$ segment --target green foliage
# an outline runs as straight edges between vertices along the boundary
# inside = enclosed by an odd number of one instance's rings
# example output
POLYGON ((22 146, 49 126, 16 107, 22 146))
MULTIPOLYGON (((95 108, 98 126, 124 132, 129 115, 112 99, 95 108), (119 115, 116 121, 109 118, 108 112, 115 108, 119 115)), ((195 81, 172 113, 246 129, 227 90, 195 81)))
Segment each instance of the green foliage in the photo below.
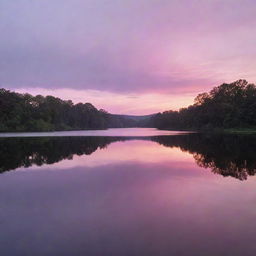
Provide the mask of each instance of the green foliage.
POLYGON ((113 115, 102 109, 98 110, 90 103, 81 103, 75 104, 70 100, 65 101, 52 96, 43 97, 42 95, 33 96, 29 94, 21 94, 9 91, 4 89, 0 89, 0 132, 43 131, 74 130, 102 129, 111 128, 138 127, 141 120, 133 120, 133 117, 122 115, 113 115))
POLYGON ((51 96, 44 97, 40 95, 34 97, 28 94, 19 94, 4 89, 0 89, 0 132, 19 131, 46 131, 61 130, 84 129, 103 129, 107 128, 107 113, 99 111, 92 105, 89 103, 81 103, 75 104, 71 101, 64 101, 58 98, 51 96))
POLYGON ((187 108, 181 109, 178 111, 168 111, 161 113, 153 117, 152 122, 154 127, 165 129, 191 129, 210 130, 218 128, 220 129, 235 128, 247 128, 256 127, 256 87, 254 84, 250 84, 245 80, 239 80, 229 84, 225 83, 212 89, 209 93, 203 93, 198 95, 195 99, 195 103, 187 108))
POLYGON ((250 84, 245 80, 239 80, 229 84, 225 83, 212 89, 209 93, 202 93, 197 96, 193 105, 176 111, 167 111, 154 115, 143 117, 136 117, 110 114, 103 110, 98 110, 90 103, 81 103, 75 104, 71 101, 65 101, 52 96, 48 96, 44 97, 40 95, 34 96, 27 94, 14 93, 4 89, 0 89, 0 132, 15 131, 41 131, 98 129, 133 127, 154 127, 162 129, 192 129, 208 131, 213 130, 236 128, 236 129, 247 128, 256 128, 256 85, 250 84))

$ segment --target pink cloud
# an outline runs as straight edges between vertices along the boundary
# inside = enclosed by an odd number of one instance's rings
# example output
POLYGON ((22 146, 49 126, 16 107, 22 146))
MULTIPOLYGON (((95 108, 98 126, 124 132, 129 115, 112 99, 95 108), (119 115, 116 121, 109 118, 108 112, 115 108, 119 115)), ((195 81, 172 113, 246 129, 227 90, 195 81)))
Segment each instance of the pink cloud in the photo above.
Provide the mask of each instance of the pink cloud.
POLYGON ((71 99, 75 103, 84 102, 89 102, 96 106, 99 109, 103 108, 104 109, 111 113, 120 114, 132 114, 137 115, 150 114, 154 113, 161 112, 168 109, 176 109, 187 106, 193 103, 194 95, 192 94, 165 94, 165 95, 157 93, 141 94, 133 94, 115 93, 103 91, 93 90, 88 90, 60 89, 29 88, 21 89, 23 88, 15 90, 18 92, 23 93, 29 93, 33 95, 40 94, 45 96, 50 95, 66 100, 71 99))
MULTIPOLYGON (((195 95, 223 82, 230 82, 243 77, 251 82, 256 82, 255 66, 256 62, 256 52, 255 47, 256 35, 255 0, 193 0, 189 1, 181 0, 165 1, 143 0, 139 1, 131 0, 117 1, 111 0, 106 3, 102 1, 93 0, 77 0, 73 1, 61 0, 52 1, 48 0, 30 2, 22 0, 14 4, 11 0, 0 2, 1 17, 0 66, 0 83, 2 87, 14 89, 22 88, 29 91, 32 87, 50 90, 63 90, 58 95, 65 97, 65 89, 73 90, 74 97, 69 90, 70 98, 76 98, 79 91, 86 92, 84 98, 88 97, 94 102, 110 110, 137 112, 127 106, 131 103, 130 95, 139 95, 138 99, 146 101, 138 108, 146 114, 149 110, 150 95, 154 95, 156 107, 151 106, 151 111, 164 108, 169 104, 170 108, 178 108, 190 103, 191 99, 183 99, 189 95, 195 95), (88 96, 89 91, 102 92, 102 100, 97 100, 88 96), (117 100, 121 97, 120 103, 114 105, 108 100, 113 94, 117 100), (127 103, 124 108, 122 101, 127 103)), ((136 106, 142 104, 136 100, 136 106)), ((99 92, 96 98, 101 97, 99 92)))

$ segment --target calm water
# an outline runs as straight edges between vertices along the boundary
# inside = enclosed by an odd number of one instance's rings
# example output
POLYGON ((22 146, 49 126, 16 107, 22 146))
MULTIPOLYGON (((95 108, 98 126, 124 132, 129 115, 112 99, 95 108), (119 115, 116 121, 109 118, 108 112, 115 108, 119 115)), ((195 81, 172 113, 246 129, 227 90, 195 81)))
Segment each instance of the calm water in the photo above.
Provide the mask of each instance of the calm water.
POLYGON ((116 133, 112 131, 92 131, 93 137, 82 131, 76 137, 74 132, 55 137, 28 137, 0 138, 0 255, 22 256, 39 255, 97 255, 101 256, 146 255, 200 255, 204 256, 235 255, 256 255, 256 245, 255 241, 256 229, 256 153, 256 136, 213 136, 197 134, 168 133, 149 129, 116 129, 116 133))
POLYGON ((180 131, 176 131, 158 130, 154 128, 112 128, 114 129, 100 130, 92 130, 70 131, 66 131, 48 132, 44 132, 12 133, 0 133, 0 137, 61 137, 65 136, 65 137, 92 136, 105 136, 109 137, 116 136, 123 136, 127 137, 132 136, 152 136, 169 135, 186 134, 189 132, 180 131))

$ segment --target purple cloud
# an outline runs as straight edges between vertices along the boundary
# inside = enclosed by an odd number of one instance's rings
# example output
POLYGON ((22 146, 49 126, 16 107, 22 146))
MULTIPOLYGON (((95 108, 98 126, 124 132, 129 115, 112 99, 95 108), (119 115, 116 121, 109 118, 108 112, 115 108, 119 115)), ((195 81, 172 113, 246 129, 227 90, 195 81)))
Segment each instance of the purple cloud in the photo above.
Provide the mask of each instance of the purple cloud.
POLYGON ((0 85, 11 89, 30 87, 53 88, 92 89, 113 92, 139 92, 180 93, 207 90, 215 84, 240 78, 246 78, 255 83, 256 47, 256 3, 252 0, 159 0, 126 0, 121 1, 115 0, 75 0, 71 1, 65 0, 15 0, 11 1, 3 0, 0 4, 0 29, 1 33, 0 48, 0 85))

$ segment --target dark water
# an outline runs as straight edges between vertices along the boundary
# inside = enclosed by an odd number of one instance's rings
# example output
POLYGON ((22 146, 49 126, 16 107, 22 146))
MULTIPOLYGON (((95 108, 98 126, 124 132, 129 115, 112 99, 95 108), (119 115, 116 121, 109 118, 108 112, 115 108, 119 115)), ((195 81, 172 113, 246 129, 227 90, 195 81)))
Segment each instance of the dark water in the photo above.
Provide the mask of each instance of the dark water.
POLYGON ((22 256, 39 255, 141 255, 256 255, 256 175, 256 137, 252 136, 181 134, 143 137, 141 133, 136 137, 109 136, 97 137, 66 137, 0 138, 0 255, 22 256))

